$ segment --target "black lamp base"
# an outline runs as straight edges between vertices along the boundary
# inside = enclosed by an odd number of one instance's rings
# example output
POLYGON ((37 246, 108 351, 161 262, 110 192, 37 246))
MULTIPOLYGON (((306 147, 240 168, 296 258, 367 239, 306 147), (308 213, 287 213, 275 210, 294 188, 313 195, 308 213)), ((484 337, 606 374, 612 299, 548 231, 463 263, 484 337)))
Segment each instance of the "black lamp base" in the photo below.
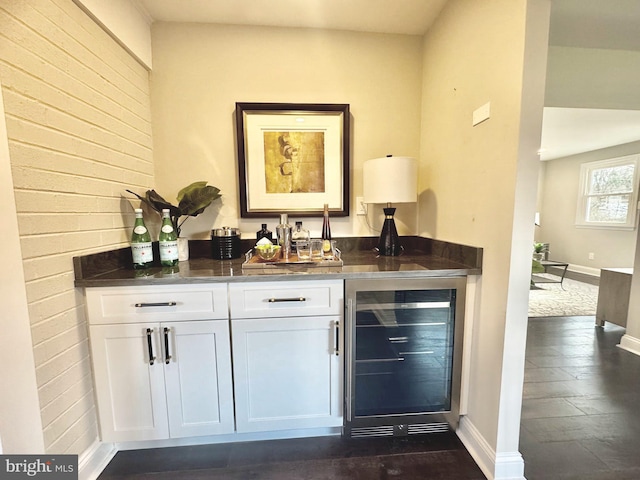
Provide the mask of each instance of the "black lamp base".
POLYGON ((380 255, 389 256, 396 256, 400 255, 402 248, 399 241, 399 237, 396 228, 393 216, 395 212, 396 208, 389 207, 384 208, 385 218, 382 231, 379 239, 378 250, 380 255))

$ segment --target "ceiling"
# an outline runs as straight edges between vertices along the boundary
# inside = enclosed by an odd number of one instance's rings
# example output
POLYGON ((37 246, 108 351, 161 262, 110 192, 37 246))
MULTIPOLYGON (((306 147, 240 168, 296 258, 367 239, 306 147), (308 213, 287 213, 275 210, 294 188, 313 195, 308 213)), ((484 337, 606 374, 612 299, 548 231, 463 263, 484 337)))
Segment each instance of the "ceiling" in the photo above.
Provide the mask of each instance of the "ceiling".
POLYGON ((640 140, 640 110, 617 110, 595 109, 561 108, 545 107, 543 114, 543 127, 540 156, 541 160, 549 160, 640 140))
MULTIPOLYGON (((637 30, 640 23, 640 0, 551 0, 551 13, 549 43, 556 46, 640 51, 640 35, 637 30)), ((640 111, 575 108, 545 108, 543 115, 543 127, 541 145, 541 160, 548 160, 599 149, 640 140, 640 111)))
MULTIPOLYGON (((244 25, 314 28, 385 33, 422 35, 427 31, 448 0, 304 0, 143 0, 132 0, 154 21, 210 23, 244 25)), ((628 50, 640 50, 640 35, 637 30, 640 23, 640 0, 551 0, 550 44, 560 46, 628 50)), ((544 108, 541 159, 546 160, 634 141, 640 140, 640 111, 613 110, 544 108)))
POLYGON ((426 32, 448 0, 244 0, 136 0, 152 19, 159 21, 209 23, 241 25, 319 28, 356 31, 421 35, 426 32))

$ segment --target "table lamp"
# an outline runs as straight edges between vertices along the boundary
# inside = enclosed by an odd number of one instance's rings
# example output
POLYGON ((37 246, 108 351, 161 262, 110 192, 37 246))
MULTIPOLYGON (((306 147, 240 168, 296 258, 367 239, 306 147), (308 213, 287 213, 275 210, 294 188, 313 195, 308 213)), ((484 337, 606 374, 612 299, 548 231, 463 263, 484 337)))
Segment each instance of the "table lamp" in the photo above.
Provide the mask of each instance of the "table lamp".
POLYGON ((415 203, 417 199, 417 163, 414 158, 406 157, 396 157, 389 155, 388 156, 365 161, 363 167, 363 203, 368 204, 386 204, 384 225, 380 237, 378 247, 380 255, 391 256, 396 256, 400 254, 402 249, 394 220, 395 208, 390 205, 394 203, 415 203))

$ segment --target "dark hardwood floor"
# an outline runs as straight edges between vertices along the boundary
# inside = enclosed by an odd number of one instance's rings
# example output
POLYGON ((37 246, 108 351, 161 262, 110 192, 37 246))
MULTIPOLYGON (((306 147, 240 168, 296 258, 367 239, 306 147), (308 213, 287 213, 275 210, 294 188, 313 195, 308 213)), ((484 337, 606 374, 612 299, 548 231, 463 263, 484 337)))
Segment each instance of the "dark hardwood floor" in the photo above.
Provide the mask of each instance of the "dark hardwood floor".
POLYGON ((245 480, 249 479, 272 480, 377 480, 395 479, 410 480, 482 480, 486 479, 453 432, 402 437, 349 439, 338 437, 324 437, 156 449, 118 452, 98 480, 134 479, 139 480, 205 480, 245 480))
MULTIPOLYGON (((554 317, 529 319, 520 449, 525 461, 526 480, 628 480, 640 478, 640 378, 640 357, 617 348, 624 329, 608 323, 602 328, 594 327, 595 317, 554 317)), ((396 438, 345 439, 338 437, 329 437, 170 448, 119 452, 101 475, 100 480, 130 479, 145 480, 185 479, 266 480, 374 480, 378 479, 429 480, 485 479, 482 474, 453 432, 396 438)))
POLYGON ((528 480, 585 480, 640 479, 640 357, 616 347, 625 330, 607 322, 604 328, 594 327, 595 317, 578 317, 534 318, 529 319, 523 405, 521 425, 520 450, 525 460, 525 475, 528 480))

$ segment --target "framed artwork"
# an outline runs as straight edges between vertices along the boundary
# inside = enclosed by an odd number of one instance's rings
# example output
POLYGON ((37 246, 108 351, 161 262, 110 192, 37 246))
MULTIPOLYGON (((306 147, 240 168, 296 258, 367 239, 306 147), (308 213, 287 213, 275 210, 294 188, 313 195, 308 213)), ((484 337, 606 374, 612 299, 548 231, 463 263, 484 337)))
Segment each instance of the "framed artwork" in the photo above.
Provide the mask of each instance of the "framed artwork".
POLYGON ((242 217, 273 217, 285 212, 292 216, 322 216, 324 204, 328 204, 331 216, 349 216, 349 104, 291 104, 269 103, 236 103, 236 117, 240 204, 242 217))

